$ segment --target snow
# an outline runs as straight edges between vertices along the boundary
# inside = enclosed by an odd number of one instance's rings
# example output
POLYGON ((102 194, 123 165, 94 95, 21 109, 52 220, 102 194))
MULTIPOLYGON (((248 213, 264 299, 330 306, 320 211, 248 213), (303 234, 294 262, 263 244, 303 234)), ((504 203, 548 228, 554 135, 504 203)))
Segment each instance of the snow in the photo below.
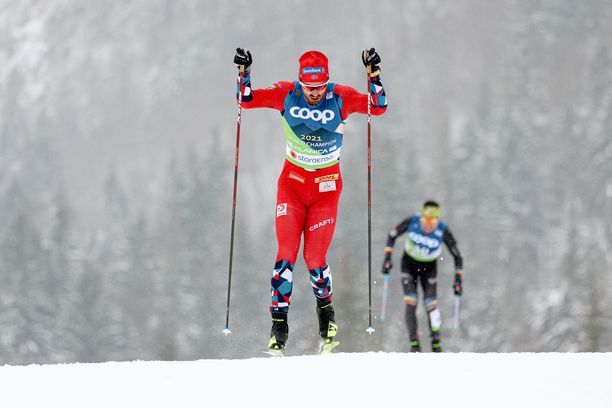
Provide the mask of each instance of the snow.
POLYGON ((350 406, 469 407, 521 408, 532 407, 612 407, 612 395, 607 374, 612 364, 612 353, 534 353, 508 354, 496 353, 478 354, 474 353, 410 354, 371 352, 367 353, 340 353, 324 356, 300 356, 280 358, 261 357, 242 360, 204 360, 185 362, 114 362, 95 364, 82 364, 7 366, 0 367, 0 405, 7 407, 148 407, 268 407, 279 406, 300 407, 350 406))

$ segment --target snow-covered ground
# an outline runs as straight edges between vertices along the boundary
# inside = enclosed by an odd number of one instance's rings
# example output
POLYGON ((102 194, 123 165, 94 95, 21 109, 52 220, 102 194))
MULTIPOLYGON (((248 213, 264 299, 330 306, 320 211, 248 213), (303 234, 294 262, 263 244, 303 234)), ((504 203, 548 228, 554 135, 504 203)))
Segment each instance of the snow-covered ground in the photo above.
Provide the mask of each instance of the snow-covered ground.
POLYGON ((302 356, 279 358, 262 357, 243 360, 204 360, 189 362, 127 362, 121 363, 9 366, 0 366, 0 406, 10 408, 19 407, 77 407, 81 408, 154 407, 338 407, 471 407, 554 408, 569 407, 612 408, 612 383, 610 379, 612 353, 582 354, 541 353, 503 354, 448 353, 444 354, 379 353, 341 353, 324 356, 302 356))

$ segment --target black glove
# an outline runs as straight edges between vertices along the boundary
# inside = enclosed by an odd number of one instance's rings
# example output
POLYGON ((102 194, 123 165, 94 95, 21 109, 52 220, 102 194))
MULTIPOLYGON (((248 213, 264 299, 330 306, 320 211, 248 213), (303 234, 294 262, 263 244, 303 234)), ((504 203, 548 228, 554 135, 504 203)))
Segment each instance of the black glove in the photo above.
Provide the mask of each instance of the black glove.
POLYGON ((252 57, 250 52, 241 48, 237 48, 236 53, 234 59, 234 63, 240 66, 244 66, 245 69, 249 67, 252 63, 252 57))
POLYGON ((375 50, 375 48, 371 48, 369 49, 365 49, 362 53, 362 59, 363 63, 366 67, 369 66, 371 67, 371 71, 374 72, 380 69, 376 66, 381 62, 381 59, 379 55, 375 50))
POLYGON ((453 286, 454 292, 455 295, 460 296, 462 295, 462 272, 456 272, 455 274, 455 278, 453 286))
POLYGON ((392 268, 392 262, 390 254, 386 254, 385 259, 383 264, 382 271, 383 275, 389 274, 392 268))

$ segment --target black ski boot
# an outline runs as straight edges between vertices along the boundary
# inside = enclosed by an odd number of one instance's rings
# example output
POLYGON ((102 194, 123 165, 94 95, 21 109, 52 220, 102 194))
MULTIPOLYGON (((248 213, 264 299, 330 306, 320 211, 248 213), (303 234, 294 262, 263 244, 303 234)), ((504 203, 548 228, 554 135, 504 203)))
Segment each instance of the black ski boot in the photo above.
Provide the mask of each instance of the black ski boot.
POLYGON ((421 351, 420 343, 419 340, 411 340, 410 343, 410 347, 411 347, 410 351, 414 353, 420 353, 421 351))
POLYGON ((335 316, 333 307, 330 299, 317 299, 317 305, 316 309, 319 323, 319 333, 322 339, 320 346, 320 353, 324 354, 328 353, 340 343, 333 340, 338 331, 338 327, 335 321, 335 316))
POLYGON ((335 316, 333 307, 330 300, 326 299, 317 299, 317 312, 319 324, 319 333, 323 339, 333 339, 338 331, 337 325, 335 321, 335 316))
POLYGON ((268 349, 276 354, 282 355, 284 351, 285 346, 288 336, 288 332, 287 313, 278 313, 272 312, 272 320, 271 337, 268 345, 268 349))
POLYGON ((436 334, 434 334, 432 340, 432 352, 442 352, 440 334, 438 333, 436 334))

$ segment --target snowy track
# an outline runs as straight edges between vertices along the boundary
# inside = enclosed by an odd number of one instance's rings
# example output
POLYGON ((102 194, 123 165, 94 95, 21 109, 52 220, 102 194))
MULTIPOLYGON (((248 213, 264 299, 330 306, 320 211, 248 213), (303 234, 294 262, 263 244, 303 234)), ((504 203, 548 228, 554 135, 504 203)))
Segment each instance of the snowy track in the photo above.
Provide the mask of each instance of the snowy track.
POLYGON ((303 407, 330 406, 342 406, 471 407, 519 408, 534 407, 612 407, 612 393, 608 375, 612 362, 612 353, 590 354, 531 353, 515 354, 484 354, 462 353, 453 354, 342 353, 324 356, 305 356, 278 358, 256 358, 245 360, 204 360, 189 362, 133 362, 96 364, 36 365, 20 367, 0 366, 0 402, 3 407, 88 407, 148 407, 263 407, 278 406, 303 407))

